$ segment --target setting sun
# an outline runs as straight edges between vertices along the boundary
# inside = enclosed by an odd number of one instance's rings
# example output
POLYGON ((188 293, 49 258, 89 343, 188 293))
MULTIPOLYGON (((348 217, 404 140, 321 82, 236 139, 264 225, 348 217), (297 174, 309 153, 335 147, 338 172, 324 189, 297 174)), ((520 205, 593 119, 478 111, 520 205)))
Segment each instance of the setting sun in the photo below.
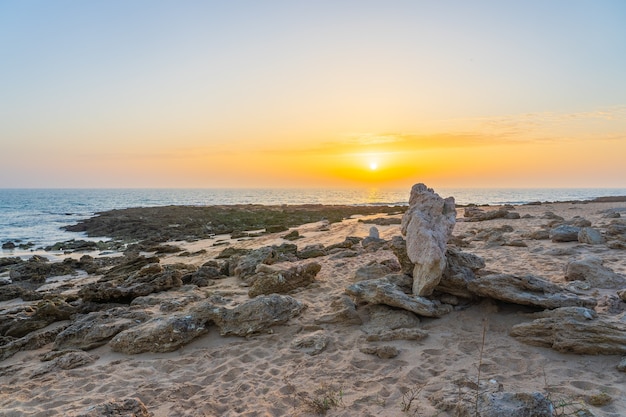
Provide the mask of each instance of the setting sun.
POLYGON ((369 163, 370 170, 376 170, 378 168, 378 164, 375 162, 370 162, 370 165, 369 163))

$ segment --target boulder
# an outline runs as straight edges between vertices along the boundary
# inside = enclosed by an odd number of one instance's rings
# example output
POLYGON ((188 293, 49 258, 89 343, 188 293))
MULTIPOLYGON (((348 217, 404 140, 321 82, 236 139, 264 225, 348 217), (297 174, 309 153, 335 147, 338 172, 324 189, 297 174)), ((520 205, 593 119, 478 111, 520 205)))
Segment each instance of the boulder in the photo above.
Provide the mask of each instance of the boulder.
POLYGON ((549 309, 564 307, 579 306, 593 308, 597 303, 596 299, 580 296, 571 292, 567 289, 540 278, 532 275, 520 276, 505 274, 493 274, 474 279, 467 284, 468 290, 473 294, 511 303, 549 309))
POLYGON ((15 264, 9 269, 9 276, 13 282, 22 281, 30 281, 34 283, 44 283, 47 277, 58 276, 76 274, 76 270, 72 266, 65 262, 50 262, 47 258, 37 255, 33 255, 28 261, 15 264))
POLYGON ((569 225, 560 225, 549 230, 549 238, 554 242, 569 242, 578 241, 578 235, 581 229, 580 227, 569 225))
POLYGON ((345 289, 347 294, 355 298, 356 303, 382 304, 403 309, 422 316, 431 317, 439 317, 452 311, 452 306, 433 301, 420 296, 406 294, 396 285, 383 278, 381 279, 362 281, 351 285, 345 289))
POLYGON ((261 264, 271 265, 277 262, 279 257, 278 253, 274 249, 273 247, 264 247, 252 251, 241 257, 235 262, 233 271, 235 276, 246 281, 247 278, 255 274, 257 266, 261 264))
POLYGON ((409 203, 409 207, 402 219, 401 232, 406 238, 407 255, 414 265, 412 273, 413 277, 413 294, 420 296, 430 295, 439 282, 446 265, 445 255, 447 242, 451 235, 455 224, 456 216, 456 210, 453 196, 444 199, 423 184, 417 184, 412 187, 409 203))
POLYGON ((154 318, 142 324, 123 331, 117 334, 109 343, 113 351, 129 354, 135 354, 147 352, 168 352, 173 351, 190 342, 197 337, 208 332, 202 319, 189 314, 185 315, 176 315, 165 317, 154 318))
POLYGON ((314 262, 303 265, 295 266, 287 270, 279 270, 266 265, 260 265, 257 269, 257 273, 248 279, 252 284, 248 293, 251 298, 260 295, 266 295, 276 293, 287 293, 298 288, 304 287, 314 282, 316 276, 321 269, 321 264, 314 262))
POLYGON ((286 323, 290 319, 300 314, 304 308, 303 304, 292 297, 285 295, 272 294, 265 296, 259 296, 231 309, 215 305, 210 301, 201 303, 192 308, 191 315, 202 319, 206 322, 212 322, 220 328, 221 335, 230 335, 245 336, 263 331, 274 325, 286 323))
POLYGON ((357 269, 354 276, 354 281, 359 281, 375 279, 381 278, 385 276, 394 272, 390 267, 384 264, 380 263, 376 261, 373 261, 357 269))
POLYGON ((402 328, 416 328, 420 323, 419 318, 413 313, 409 311, 401 309, 397 309, 380 304, 372 305, 369 310, 369 321, 360 328, 367 334, 378 334, 402 328))
POLYGON ((6 301, 11 300, 16 298, 20 298, 25 301, 30 301, 37 300, 43 298, 43 294, 37 292, 21 286, 17 284, 9 284, 0 286, 0 301, 6 301))
POLYGON ((394 236, 390 243, 390 247, 392 251, 398 259, 399 263, 401 267, 401 273, 412 276, 414 267, 413 262, 409 258, 407 253, 407 249, 406 240, 400 236, 394 236))
POLYGON ((565 279, 568 281, 582 281, 586 282, 595 288, 616 289, 620 289, 626 286, 626 277, 620 274, 614 272, 609 268, 603 265, 603 261, 599 258, 594 256, 588 256, 581 259, 575 260, 570 260, 567 264, 565 270, 565 279))
POLYGON ((626 323, 618 317, 601 317, 593 310, 582 307, 563 307, 557 309, 536 313, 531 316, 536 319, 531 322, 518 324, 512 327, 510 335, 525 343, 535 346, 549 347, 563 353, 590 354, 601 354, 614 355, 626 353, 626 323))
POLYGON ((594 245, 603 244, 605 243, 605 240, 601 234, 598 230, 590 227, 584 227, 579 230, 578 236, 578 242, 583 243, 594 245))
POLYGON ((486 211, 481 209, 477 207, 466 207, 464 211, 464 216, 466 221, 471 222, 485 221, 490 220, 502 218, 507 219, 519 219, 520 217, 519 213, 511 212, 503 207, 493 210, 486 211))
POLYGON ((41 329, 52 323, 59 321, 68 320, 77 310, 60 298, 48 299, 40 301, 35 305, 14 314, 4 314, 0 321, 0 335, 20 338, 33 331, 41 329))
POLYGON ((126 308, 118 307, 109 310, 97 312, 92 312, 82 316, 73 321, 70 325, 57 335, 54 341, 54 350, 75 349, 89 350, 104 345, 117 334, 129 328, 137 325, 149 319, 148 314, 134 311, 130 311, 126 308))
POLYGON ((327 255, 327 252, 322 244, 316 244, 312 245, 308 245, 301 250, 297 252, 297 256, 301 259, 307 259, 325 256, 327 255))
POLYGON ((0 362, 10 357, 20 351, 37 349, 53 342, 59 333, 63 331, 68 325, 64 323, 54 323, 54 324, 43 329, 32 332, 25 336, 17 339, 11 340, 7 343, 0 346, 0 362))

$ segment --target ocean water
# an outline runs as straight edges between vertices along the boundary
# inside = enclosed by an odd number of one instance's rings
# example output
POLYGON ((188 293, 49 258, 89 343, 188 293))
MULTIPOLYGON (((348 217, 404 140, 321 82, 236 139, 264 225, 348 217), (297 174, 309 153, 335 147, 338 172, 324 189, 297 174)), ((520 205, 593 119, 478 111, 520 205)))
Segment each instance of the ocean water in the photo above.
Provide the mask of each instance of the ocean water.
MULTIPOLYGON (((32 243, 37 248, 72 239, 87 239, 83 234, 62 231, 61 227, 92 216, 98 212, 114 209, 171 205, 263 204, 268 205, 293 204, 353 204, 406 205, 408 200, 410 189, 397 189, 363 188, 359 189, 0 189, 0 244, 7 242, 32 243)), ((457 204, 521 204, 536 201, 556 201, 587 200, 603 196, 626 195, 626 188, 614 189, 456 189, 435 189, 441 197, 454 196, 457 204)), ((0 256, 12 256, 15 251, 0 250, 0 256)))

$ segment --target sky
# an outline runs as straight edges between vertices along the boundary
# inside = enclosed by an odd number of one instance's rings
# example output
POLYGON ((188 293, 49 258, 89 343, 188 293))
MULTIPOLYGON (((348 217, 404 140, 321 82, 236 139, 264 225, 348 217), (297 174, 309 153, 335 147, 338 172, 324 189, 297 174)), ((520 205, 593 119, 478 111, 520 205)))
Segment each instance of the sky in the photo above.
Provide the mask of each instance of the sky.
POLYGON ((353 187, 360 186, 405 187, 421 181, 432 187, 626 187, 626 2, 622 0, 426 1, 372 0, 236 0, 222 1, 96 0, 0 0, 0 188, 160 188, 353 187))

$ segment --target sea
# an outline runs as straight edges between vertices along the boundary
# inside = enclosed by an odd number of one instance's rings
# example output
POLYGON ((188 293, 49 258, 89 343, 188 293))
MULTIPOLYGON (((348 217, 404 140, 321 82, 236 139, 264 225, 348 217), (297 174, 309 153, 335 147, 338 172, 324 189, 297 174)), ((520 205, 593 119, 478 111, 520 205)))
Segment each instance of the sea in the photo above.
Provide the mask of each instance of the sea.
MULTIPOLYGON (((202 206, 207 205, 258 204, 269 205, 300 204, 383 205, 407 205, 410 189, 357 188, 345 189, 291 189, 0 189, 0 245, 11 241, 17 245, 29 243, 36 249, 72 239, 107 240, 106 238, 90 239, 80 233, 66 232, 61 227, 95 215, 96 213, 113 209, 175 205, 202 206)), ((443 197, 454 196, 457 204, 477 204, 482 205, 523 204, 536 201, 547 202, 586 200, 606 196, 626 196, 626 188, 570 188, 548 189, 527 188, 523 189, 486 188, 480 189, 458 188, 444 188, 434 190, 443 197)), ((15 250, 0 250, 0 257, 14 256, 15 250)))

